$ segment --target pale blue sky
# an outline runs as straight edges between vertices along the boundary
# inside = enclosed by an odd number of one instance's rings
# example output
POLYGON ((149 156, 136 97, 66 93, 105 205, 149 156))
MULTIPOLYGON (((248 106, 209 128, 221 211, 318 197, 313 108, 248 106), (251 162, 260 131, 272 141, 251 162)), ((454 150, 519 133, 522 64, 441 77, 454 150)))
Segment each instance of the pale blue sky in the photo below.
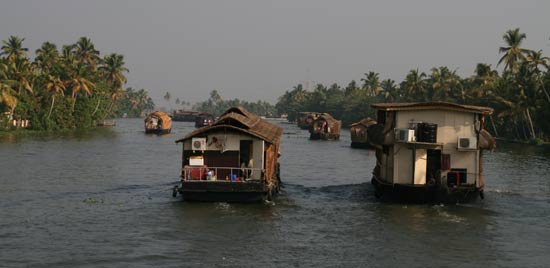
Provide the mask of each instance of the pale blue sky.
POLYGON ((163 105, 162 95, 168 90, 175 97, 193 102, 207 99, 211 89, 217 89, 224 98, 238 98, 253 101, 260 99, 275 102, 276 98, 295 85, 309 80, 326 84, 335 82, 343 86, 353 79, 359 81, 367 71, 379 72, 382 79, 391 78, 400 82, 409 70, 417 68, 426 72, 432 67, 445 65, 458 71, 461 76, 471 75, 478 61, 495 65, 499 59, 498 48, 503 45, 502 36, 506 30, 518 27, 527 35, 526 48, 544 51, 548 57, 550 48, 550 1, 468 0, 383 0, 379 1, 351 0, 330 1, 324 0, 299 1, 295 0, 262 1, 258 0, 209 1, 205 0, 192 1, 96 0, 92 1, 58 0, 2 0, 0 4, 0 39, 7 40, 11 34, 25 37, 25 46, 34 51, 45 41, 51 41, 59 46, 75 42, 80 36, 89 36, 103 54, 114 52, 124 54, 128 69, 129 86, 148 89, 157 104, 163 105))

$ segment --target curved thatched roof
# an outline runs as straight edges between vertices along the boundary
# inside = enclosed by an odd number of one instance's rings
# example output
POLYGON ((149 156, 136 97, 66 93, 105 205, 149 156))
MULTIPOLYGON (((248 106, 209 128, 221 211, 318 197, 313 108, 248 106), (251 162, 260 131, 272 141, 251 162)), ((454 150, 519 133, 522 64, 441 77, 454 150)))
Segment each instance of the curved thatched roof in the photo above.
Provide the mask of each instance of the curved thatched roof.
POLYGON ((162 126, 160 126, 164 129, 170 129, 171 127, 171 123, 172 119, 171 118, 167 113, 159 111, 155 111, 155 112, 149 114, 144 120, 145 124, 146 123, 152 118, 156 118, 161 119, 162 123, 162 126))
POLYGON ((230 108, 219 117, 212 125, 200 128, 195 130, 175 142, 182 142, 198 135, 216 130, 223 129, 232 129, 241 132, 246 133, 264 140, 271 143, 279 143, 283 130, 282 128, 273 124, 267 122, 256 115, 247 111, 247 110, 240 106, 236 106, 230 108))
POLYGON ((423 102, 419 103, 379 103, 371 104, 371 107, 381 110, 390 111, 395 111, 418 110, 447 110, 463 112, 476 113, 480 114, 489 115, 493 113, 493 109, 489 107, 474 106, 468 105, 463 105, 446 102, 423 102))
POLYGON ((367 118, 364 118, 358 122, 352 123, 350 126, 350 128, 361 126, 365 127, 363 128, 368 128, 369 126, 377 123, 377 121, 369 117, 365 117, 367 118))

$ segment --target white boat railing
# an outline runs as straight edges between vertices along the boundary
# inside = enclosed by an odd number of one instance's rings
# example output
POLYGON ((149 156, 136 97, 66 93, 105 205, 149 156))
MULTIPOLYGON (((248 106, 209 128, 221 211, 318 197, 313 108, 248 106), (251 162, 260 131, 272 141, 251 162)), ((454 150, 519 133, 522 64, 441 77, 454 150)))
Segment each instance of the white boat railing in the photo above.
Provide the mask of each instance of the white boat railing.
POLYGON ((217 167, 195 166, 185 166, 181 171, 182 180, 196 180, 219 181, 259 181, 263 179, 264 169, 258 168, 224 167, 217 167), (219 171, 227 171, 221 173, 227 173, 228 175, 223 178, 218 177, 219 171), (256 174, 260 174, 260 176, 256 176, 256 174), (259 178, 254 180, 254 177, 259 178))

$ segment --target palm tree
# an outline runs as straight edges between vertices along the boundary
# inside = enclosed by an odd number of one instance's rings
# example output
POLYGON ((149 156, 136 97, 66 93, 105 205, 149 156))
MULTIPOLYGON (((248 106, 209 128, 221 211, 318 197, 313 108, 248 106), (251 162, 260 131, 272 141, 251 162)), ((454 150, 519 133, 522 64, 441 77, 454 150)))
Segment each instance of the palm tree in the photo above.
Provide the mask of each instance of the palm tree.
POLYGON ((12 115, 18 101, 16 96, 17 92, 15 91, 14 86, 16 83, 15 81, 8 78, 8 66, 0 60, 0 104, 2 103, 7 106, 10 111, 12 115))
POLYGON ((50 92, 51 92, 51 99, 52 97, 51 105, 47 118, 49 119, 53 110, 53 109, 55 102, 55 98, 57 94, 65 95, 64 94, 64 90, 66 89, 65 85, 61 79, 52 75, 49 74, 46 82, 45 89, 50 92))
POLYGON ((402 84, 401 89, 407 97, 407 101, 421 100, 425 100, 426 88, 426 75, 424 72, 420 73, 418 69, 410 70, 402 84))
POLYGON ((5 55, 6 55, 9 62, 13 62, 18 59, 25 58, 27 55, 28 48, 24 48, 22 47, 22 43, 25 39, 26 38, 21 38, 17 36, 10 36, 10 38, 6 41, 4 40, 2 41, 4 45, 1 48, 0 56, 5 55))
POLYGON ((387 102, 394 102, 397 98, 397 85, 396 85, 394 80, 390 79, 387 79, 382 81, 381 86, 382 87, 384 91, 383 92, 384 101, 387 102))
POLYGON ((380 84, 379 78, 379 74, 371 71, 372 72, 366 73, 364 74, 366 78, 362 78, 361 81, 363 81, 363 89, 367 90, 369 96, 376 96, 381 89, 380 84))
POLYGON ((513 74, 517 73, 519 65, 519 62, 525 60, 526 58, 525 54, 529 51, 528 50, 521 48, 521 44, 524 39, 526 39, 526 34, 519 32, 519 28, 509 30, 502 36, 507 46, 499 48, 499 53, 505 53, 499 60, 497 66, 504 62, 504 71, 509 71, 513 74))
MULTIPOLYGON (((105 78, 110 86, 110 93, 111 103, 106 114, 106 116, 110 113, 115 102, 118 98, 122 96, 122 86, 127 83, 127 79, 124 75, 124 72, 130 72, 124 65, 124 59, 123 55, 113 53, 104 57, 103 64, 99 68, 105 78)), ((99 100, 98 105, 99 107, 99 100)))
POLYGON ((545 67, 548 71, 549 67, 549 64, 550 58, 542 56, 542 50, 538 50, 540 51, 529 51, 528 55, 526 59, 530 66, 534 71, 537 78, 546 97, 548 102, 550 103, 550 96, 546 90, 544 86, 544 82, 542 80, 541 75, 541 71, 538 66, 541 66, 545 67))
POLYGON ((91 95, 92 91, 95 87, 95 84, 89 80, 88 80, 86 76, 87 72, 84 65, 79 63, 74 66, 72 70, 69 70, 69 80, 64 81, 66 88, 71 91, 72 104, 71 108, 71 112, 74 112, 75 103, 79 93, 82 91, 87 95, 91 95))
POLYGON ((98 62, 100 58, 99 57, 99 51, 95 49, 94 45, 90 39, 86 37, 81 37, 77 42, 74 48, 76 57, 80 62, 88 64, 92 70, 95 70, 98 62))
POLYGON ((36 66, 44 73, 49 73, 53 65, 57 63, 60 57, 59 53, 55 44, 48 42, 44 42, 41 47, 35 51, 36 56, 35 61, 36 66))

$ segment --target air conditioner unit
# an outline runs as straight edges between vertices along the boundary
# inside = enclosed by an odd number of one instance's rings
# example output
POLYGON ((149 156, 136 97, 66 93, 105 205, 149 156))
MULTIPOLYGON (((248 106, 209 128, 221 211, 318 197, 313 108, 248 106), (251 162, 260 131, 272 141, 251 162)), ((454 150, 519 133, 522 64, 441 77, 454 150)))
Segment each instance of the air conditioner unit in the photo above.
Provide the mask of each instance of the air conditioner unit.
POLYGON ((458 137, 458 149, 477 149, 477 141, 476 137, 458 137))
POLYGON ((206 138, 192 138, 192 144, 191 142, 192 150, 195 151, 202 151, 206 150, 206 138))
POLYGON ((395 129, 395 137, 396 141, 401 142, 411 142, 415 141, 415 131, 412 129, 395 129))

